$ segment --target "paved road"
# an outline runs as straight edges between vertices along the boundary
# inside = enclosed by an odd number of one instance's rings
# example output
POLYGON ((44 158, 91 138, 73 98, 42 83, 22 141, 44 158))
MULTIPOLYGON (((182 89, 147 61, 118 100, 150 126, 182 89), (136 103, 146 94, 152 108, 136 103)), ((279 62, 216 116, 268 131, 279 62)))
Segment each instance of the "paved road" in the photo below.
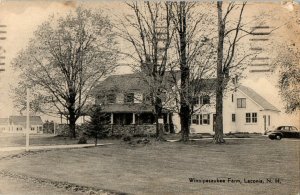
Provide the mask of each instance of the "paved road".
MULTIPOLYGON (((263 137, 259 138, 223 138, 226 140, 232 140, 241 139, 246 140, 250 139, 263 140, 269 140, 268 138, 264 139, 263 137)), ((191 139, 189 139, 193 141, 206 140, 211 140, 214 138, 208 137, 206 138, 205 136, 204 138, 191 139)), ((296 138, 294 139, 284 139, 280 140, 281 141, 289 141, 296 142, 300 142, 300 139, 296 139, 296 138)), ((170 139, 166 141, 170 142, 176 142, 180 140, 178 139, 170 139)), ((275 141, 279 141, 279 140, 272 140, 275 141)))

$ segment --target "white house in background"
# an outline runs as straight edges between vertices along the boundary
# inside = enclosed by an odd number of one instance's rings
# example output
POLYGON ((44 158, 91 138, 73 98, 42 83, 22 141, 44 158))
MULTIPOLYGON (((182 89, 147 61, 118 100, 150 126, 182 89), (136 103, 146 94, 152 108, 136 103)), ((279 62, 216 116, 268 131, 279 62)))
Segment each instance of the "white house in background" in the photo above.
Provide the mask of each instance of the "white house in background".
MULTIPOLYGON (((235 132, 264 133, 268 130, 275 129, 276 121, 279 116, 279 110, 264 98, 260 95, 250 88, 243 86, 238 86, 235 91, 227 93, 224 100, 223 111, 223 115, 224 133, 235 132)), ((196 113, 192 116, 191 123, 191 133, 207 133, 214 134, 215 116, 215 96, 210 96, 204 95, 199 97, 198 104, 198 109, 196 113)), ((174 124, 180 128, 179 120, 174 120, 174 124)))
POLYGON ((0 118, 0 133, 3 132, 7 131, 9 127, 9 119, 7 118, 0 118))
MULTIPOLYGON (((0 118, 0 132, 7 133, 25 133, 26 129, 26 116, 10 116, 7 118, 0 118)), ((42 120, 40 116, 30 116, 30 133, 35 134, 39 134, 43 133, 43 124, 42 120)))

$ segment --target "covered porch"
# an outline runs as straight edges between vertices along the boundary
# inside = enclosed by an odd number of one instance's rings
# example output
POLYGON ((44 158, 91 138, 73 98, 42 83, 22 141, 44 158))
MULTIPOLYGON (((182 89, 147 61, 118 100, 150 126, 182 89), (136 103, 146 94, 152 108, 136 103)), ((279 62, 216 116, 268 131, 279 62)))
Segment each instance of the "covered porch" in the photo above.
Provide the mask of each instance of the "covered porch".
MULTIPOLYGON (((108 105, 104 107, 102 111, 109 120, 109 124, 113 132, 115 132, 114 130, 118 129, 118 132, 124 131, 128 131, 128 128, 130 128, 132 132, 138 130, 139 134, 144 128, 148 133, 150 128, 153 133, 155 133, 156 126, 155 117, 150 106, 141 105, 137 105, 133 104, 134 105, 119 105, 115 109, 116 105, 108 105)), ((174 129, 174 126, 172 122, 172 113, 164 109, 162 114, 159 118, 159 122, 166 133, 172 133, 174 129)))

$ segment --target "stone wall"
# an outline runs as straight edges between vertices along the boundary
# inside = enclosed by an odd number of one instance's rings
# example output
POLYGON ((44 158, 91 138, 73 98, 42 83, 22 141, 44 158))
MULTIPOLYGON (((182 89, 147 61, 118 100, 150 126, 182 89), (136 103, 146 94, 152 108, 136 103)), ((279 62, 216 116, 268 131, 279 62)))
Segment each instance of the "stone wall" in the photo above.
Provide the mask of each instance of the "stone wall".
POLYGON ((155 129, 155 125, 106 125, 106 129, 107 127, 109 130, 109 135, 113 136, 118 135, 154 135, 156 131, 155 129))

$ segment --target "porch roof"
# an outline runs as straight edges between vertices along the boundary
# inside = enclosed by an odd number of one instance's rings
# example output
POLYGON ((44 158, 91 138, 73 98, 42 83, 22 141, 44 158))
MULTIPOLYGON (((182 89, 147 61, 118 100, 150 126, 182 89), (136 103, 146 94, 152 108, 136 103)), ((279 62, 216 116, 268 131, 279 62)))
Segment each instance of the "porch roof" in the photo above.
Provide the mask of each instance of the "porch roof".
MULTIPOLYGON (((106 105, 103 105, 101 112, 104 113, 152 113, 153 111, 152 106, 143 104, 110 104, 106 105)), ((167 113, 168 111, 164 109, 163 108, 163 113, 167 113)))

